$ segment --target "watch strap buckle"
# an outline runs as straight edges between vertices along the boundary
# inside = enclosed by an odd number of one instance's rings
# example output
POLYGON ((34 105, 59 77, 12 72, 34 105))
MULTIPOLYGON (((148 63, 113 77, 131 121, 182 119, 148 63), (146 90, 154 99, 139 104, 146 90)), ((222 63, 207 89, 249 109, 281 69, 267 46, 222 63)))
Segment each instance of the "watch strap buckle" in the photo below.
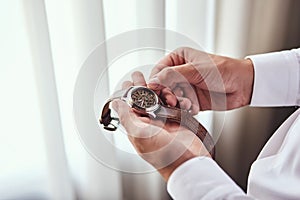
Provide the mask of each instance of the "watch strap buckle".
POLYGON ((111 121, 108 125, 104 125, 104 129, 108 130, 109 131, 115 131, 118 127, 120 123, 119 119, 114 117, 111 117, 111 121), (113 123, 114 122, 116 123, 113 123))

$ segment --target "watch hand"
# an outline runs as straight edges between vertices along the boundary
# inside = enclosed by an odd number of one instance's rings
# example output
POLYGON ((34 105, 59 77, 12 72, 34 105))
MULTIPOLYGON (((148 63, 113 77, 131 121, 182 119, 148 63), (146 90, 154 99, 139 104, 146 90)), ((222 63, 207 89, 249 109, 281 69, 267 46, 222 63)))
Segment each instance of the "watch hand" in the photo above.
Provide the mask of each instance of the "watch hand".
POLYGON ((144 101, 142 101, 141 105, 143 108, 145 104, 144 101))

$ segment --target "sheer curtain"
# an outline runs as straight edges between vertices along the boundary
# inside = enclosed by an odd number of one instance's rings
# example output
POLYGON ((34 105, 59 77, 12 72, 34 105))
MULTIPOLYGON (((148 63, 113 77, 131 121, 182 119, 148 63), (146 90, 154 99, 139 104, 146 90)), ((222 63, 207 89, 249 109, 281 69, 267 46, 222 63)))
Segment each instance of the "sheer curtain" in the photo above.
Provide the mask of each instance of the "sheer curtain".
MULTIPOLYGON (((281 1, 237 0, 126 0, 59 1, 55 0, 11 0, 2 4, 1 23, 8 27, 3 32, 1 54, 6 55, 1 61, 1 89, 4 93, 1 102, 1 119, 3 123, 0 128, 1 155, 0 176, 0 199, 170 199, 166 191, 165 184, 156 172, 133 174, 114 170, 96 161, 86 150, 76 130, 73 113, 73 94, 76 78, 85 60, 93 49, 104 41, 127 31, 144 28, 161 28, 171 30, 186 36, 201 45, 204 50, 237 57, 243 57, 248 54, 282 49, 299 45, 299 27, 297 9, 298 1, 294 0, 281 1), (16 51, 18 58, 13 57, 16 51)), ((265 140, 277 124, 272 124, 274 110, 254 110, 248 108, 226 113, 225 123, 218 146, 218 163, 244 188, 250 164, 265 140), (261 129, 261 136, 251 140, 252 147, 240 137, 241 132, 252 138, 251 132, 259 120, 269 132, 264 135, 261 129), (245 154, 239 153, 242 146, 246 146, 245 154), (242 168, 238 168, 240 159, 242 168)), ((167 52, 146 49, 129 53, 121 57, 111 65, 109 71, 106 75, 107 83, 102 86, 103 95, 107 97, 116 88, 121 77, 138 66, 151 66, 167 52)), ((200 113, 198 117, 211 132, 218 134, 217 124, 223 123, 223 115, 210 112, 200 113)), ((120 134, 116 134, 110 138, 118 145, 130 152, 134 153, 127 139, 120 134)), ((113 148, 108 155, 119 161, 120 165, 132 165, 137 168, 141 161, 129 161, 114 153, 113 148)), ((166 36, 156 35, 162 46, 167 46, 169 41, 166 36)), ((278 123, 290 110, 280 110, 276 119, 278 123)), ((104 55, 108 60, 115 50, 108 46, 104 55)), ((95 145, 101 146, 101 141, 91 141, 95 145)))
MULTIPOLYGON (((137 174, 122 173, 104 166, 95 160, 85 149, 76 132, 73 116, 72 100, 75 81, 82 64, 89 54, 95 47, 106 39, 130 30, 153 27, 160 28, 167 28, 187 35, 193 40, 197 41, 211 50, 213 40, 208 35, 213 27, 212 13, 214 8, 209 1, 188 1, 184 4, 189 10, 195 12, 182 11, 183 2, 177 1, 153 1, 149 0, 139 1, 135 0, 123 1, 103 1, 99 0, 87 1, 80 0, 76 1, 52 1, 30 0, 10 3, 13 6, 17 5, 19 14, 15 16, 22 30, 22 41, 25 41, 26 51, 21 51, 20 54, 27 53, 29 62, 24 66, 27 70, 26 76, 30 77, 34 83, 25 92, 31 91, 36 95, 31 98, 37 102, 36 112, 41 116, 33 126, 40 128, 31 132, 29 128, 24 130, 28 135, 27 145, 32 146, 36 145, 35 133, 40 137, 43 145, 34 147, 34 152, 41 152, 38 156, 27 161, 34 160, 44 167, 38 167, 42 174, 25 173, 24 183, 28 181, 28 177, 33 177, 41 183, 39 187, 23 188, 22 192, 14 184, 14 177, 7 175, 7 179, 11 179, 13 187, 9 189, 4 186, 0 197, 17 198, 76 199, 92 199, 96 198, 113 199, 138 199, 147 197, 149 199, 168 199, 164 183, 157 172, 137 174), (199 25, 186 29, 188 24, 199 23, 199 25), (203 11, 197 13, 197 7, 203 11), (178 15, 185 15, 184 19, 178 15), (12 192, 16 190, 21 193, 12 192)), ((125 57, 122 63, 114 63, 114 68, 123 69, 126 74, 136 66, 155 64, 166 52, 162 51, 146 50, 125 57)), ((116 86, 115 84, 120 77, 112 70, 107 74, 108 84, 102 86, 107 97, 116 86)), ((115 140, 123 145, 129 142, 120 140, 117 135, 115 140)), ((35 113, 29 113, 27 122, 32 120, 35 113)), ((18 168, 11 172, 22 172, 23 168, 18 168)), ((108 59, 112 50, 108 48, 107 53, 108 59)), ((164 36, 160 42, 165 43, 164 36)), ((111 156, 116 157, 112 151, 111 156)), ((29 101, 28 106, 33 105, 29 101)), ((210 120, 206 120, 208 126, 210 120)))

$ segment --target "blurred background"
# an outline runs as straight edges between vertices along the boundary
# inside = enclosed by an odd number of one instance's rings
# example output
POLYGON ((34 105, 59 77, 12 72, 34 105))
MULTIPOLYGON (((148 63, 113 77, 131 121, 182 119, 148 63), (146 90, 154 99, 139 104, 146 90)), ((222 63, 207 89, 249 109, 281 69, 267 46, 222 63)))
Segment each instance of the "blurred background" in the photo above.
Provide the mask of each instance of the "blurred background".
MULTIPOLYGON (((0 199, 170 199, 166 191, 166 185, 157 173, 135 174, 118 172, 99 163, 85 150, 77 134, 73 118, 73 92, 76 78, 82 64, 89 54, 97 45, 105 40, 121 33, 139 28, 156 27, 175 31, 190 38, 202 46, 208 52, 239 58, 254 54, 294 48, 300 46, 300 1, 295 0, 125 0, 3 0, 0 3, 1 40, 0 47, 0 122, 0 199)), ((221 134, 217 144, 217 163, 245 190, 250 166, 257 156, 266 141, 295 108, 257 108, 247 107, 236 110, 224 112, 208 112, 200 118, 213 135, 221 134)), ((113 64, 113 69, 128 73, 135 66, 156 63, 165 53, 150 52, 148 56, 140 58, 143 53, 130 55, 113 64)), ((112 71, 107 74, 108 84, 102 89, 108 93, 113 90, 122 74, 112 71)), ((117 142, 127 144, 126 138, 118 138, 117 142)), ((107 56, 114 50, 107 48, 107 56)), ((125 162, 134 164, 135 161, 122 160, 125 162)), ((113 150, 110 156, 115 157, 113 150)))

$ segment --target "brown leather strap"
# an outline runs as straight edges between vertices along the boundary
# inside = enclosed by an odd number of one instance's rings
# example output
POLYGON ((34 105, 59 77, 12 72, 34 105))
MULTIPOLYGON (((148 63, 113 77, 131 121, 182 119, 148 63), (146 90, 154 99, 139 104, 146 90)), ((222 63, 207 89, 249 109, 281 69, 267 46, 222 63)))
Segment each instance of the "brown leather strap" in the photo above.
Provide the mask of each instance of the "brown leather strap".
POLYGON ((122 97, 126 96, 130 88, 126 88, 128 89, 119 90, 112 94, 112 95, 105 104, 102 110, 101 117, 99 120, 100 124, 103 124, 104 128, 105 129, 111 131, 115 131, 117 128, 119 124, 119 119, 114 117, 111 117, 111 110, 109 107, 111 102, 115 99, 122 99, 122 97), (115 121, 117 124, 112 123, 112 121, 115 121))
POLYGON ((172 121, 179 123, 184 126, 197 135, 200 140, 201 140, 206 148, 209 152, 213 159, 215 158, 215 151, 214 142, 212 138, 208 132, 200 122, 199 122, 187 111, 176 108, 170 108, 165 106, 161 106, 159 111, 156 112, 157 117, 162 118, 166 118, 172 121))
POLYGON ((103 125, 106 130, 113 131, 115 131, 117 128, 118 123, 119 125, 119 119, 114 117, 111 117, 111 109, 109 107, 111 100, 109 100, 104 106, 102 110, 101 118, 99 120, 100 124, 104 124, 103 125), (117 125, 113 124, 112 121, 116 121, 117 123, 117 125))

